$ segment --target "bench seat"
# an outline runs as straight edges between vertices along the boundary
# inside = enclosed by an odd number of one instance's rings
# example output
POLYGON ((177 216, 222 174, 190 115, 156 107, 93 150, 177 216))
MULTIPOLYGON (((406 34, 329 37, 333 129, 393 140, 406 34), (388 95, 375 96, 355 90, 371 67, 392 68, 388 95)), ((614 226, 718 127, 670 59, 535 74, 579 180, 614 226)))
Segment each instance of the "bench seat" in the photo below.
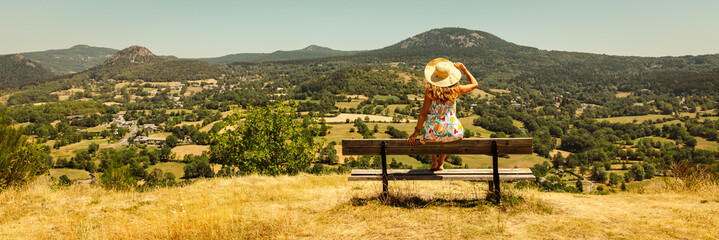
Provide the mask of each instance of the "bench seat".
MULTIPOLYGON (((493 169, 446 169, 441 171, 437 171, 414 169, 387 169, 388 180, 439 180, 452 181, 456 180, 461 181, 493 181, 493 169)), ((507 168, 505 169, 499 168, 500 181, 535 181, 536 179, 530 170, 526 168, 507 168)), ((350 181, 382 181, 382 169, 354 169, 348 179, 350 181)))

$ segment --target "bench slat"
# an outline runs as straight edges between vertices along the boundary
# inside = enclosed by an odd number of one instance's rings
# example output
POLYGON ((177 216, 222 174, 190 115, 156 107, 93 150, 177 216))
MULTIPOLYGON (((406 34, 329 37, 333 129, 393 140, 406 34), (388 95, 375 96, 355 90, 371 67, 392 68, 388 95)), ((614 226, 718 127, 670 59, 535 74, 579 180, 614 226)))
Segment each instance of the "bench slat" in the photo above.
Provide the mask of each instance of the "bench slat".
MULTIPOLYGON (((387 172, 389 174, 397 174, 420 175, 480 175, 493 174, 493 169, 447 169, 440 171, 434 171, 423 169, 388 169, 387 172)), ((532 171, 527 168, 499 168, 499 175, 532 175, 532 171)), ((372 175, 381 174, 381 169, 353 169, 351 173, 353 175, 372 175)))
POLYGON ((440 143, 429 142, 425 144, 417 143, 413 146, 409 146, 405 139, 350 139, 342 140, 342 155, 381 155, 381 142, 384 141, 388 144, 386 150, 388 155, 408 155, 431 154, 484 154, 491 155, 491 147, 492 141, 497 141, 498 151, 499 154, 532 154, 532 138, 501 138, 483 139, 472 138, 468 139, 464 139, 452 142, 440 143))
MULTIPOLYGON (((479 181, 492 181, 491 169, 449 169, 441 171, 419 170, 401 169, 388 170, 388 180, 436 180, 479 181)), ((529 169, 500 169, 500 180, 505 181, 535 181, 536 179, 529 169)), ((352 175, 348 177, 349 181, 382 181, 381 170, 371 169, 356 169, 352 171, 352 175)))

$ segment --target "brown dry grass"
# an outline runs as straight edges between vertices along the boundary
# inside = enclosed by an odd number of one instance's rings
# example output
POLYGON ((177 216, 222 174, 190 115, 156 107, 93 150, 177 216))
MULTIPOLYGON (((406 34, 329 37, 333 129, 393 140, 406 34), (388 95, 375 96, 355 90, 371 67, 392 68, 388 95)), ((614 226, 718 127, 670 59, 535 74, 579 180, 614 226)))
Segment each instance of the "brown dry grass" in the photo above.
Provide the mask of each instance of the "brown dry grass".
POLYGON ((209 151, 209 146, 207 145, 180 145, 182 146, 177 146, 172 149, 172 153, 176 154, 177 159, 180 160, 184 159, 184 156, 190 154, 197 155, 197 156, 201 155, 203 151, 209 151))
POLYGON ((0 238, 25 239, 158 239, 231 239, 242 238, 297 239, 383 239, 392 238, 415 239, 646 239, 715 239, 719 234, 719 188, 713 186, 703 190, 674 192, 665 189, 642 194, 626 192, 602 196, 559 193, 544 193, 533 190, 513 190, 513 199, 523 198, 513 204, 508 200, 503 208, 482 201, 487 185, 464 182, 392 182, 390 186, 395 198, 389 202, 376 199, 381 184, 377 182, 348 182, 345 175, 328 175, 322 176, 300 175, 274 177, 256 176, 200 180, 188 186, 141 192, 115 192, 96 187, 75 186, 53 189, 45 177, 22 189, 9 189, 0 194, 0 238))

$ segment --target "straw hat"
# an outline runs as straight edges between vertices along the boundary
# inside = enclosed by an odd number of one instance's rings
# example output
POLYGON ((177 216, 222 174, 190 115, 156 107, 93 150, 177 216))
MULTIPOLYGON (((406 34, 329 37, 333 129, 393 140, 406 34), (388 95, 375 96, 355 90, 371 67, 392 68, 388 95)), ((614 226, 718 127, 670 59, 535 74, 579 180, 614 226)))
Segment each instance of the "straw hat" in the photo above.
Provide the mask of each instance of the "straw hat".
POLYGON ((456 68, 452 62, 446 59, 442 58, 436 58, 428 63, 425 68, 425 77, 427 81, 431 84, 435 86, 442 87, 448 87, 458 83, 462 76, 462 74, 459 69, 456 68))

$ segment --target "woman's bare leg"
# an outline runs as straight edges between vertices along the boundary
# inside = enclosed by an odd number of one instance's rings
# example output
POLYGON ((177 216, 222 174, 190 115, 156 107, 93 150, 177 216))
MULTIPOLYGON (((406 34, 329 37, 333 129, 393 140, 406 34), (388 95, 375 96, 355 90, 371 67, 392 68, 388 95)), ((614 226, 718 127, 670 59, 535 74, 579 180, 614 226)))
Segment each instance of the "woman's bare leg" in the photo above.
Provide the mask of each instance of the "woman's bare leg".
POLYGON ((446 154, 442 154, 444 155, 439 155, 439 159, 436 169, 441 170, 445 169, 443 167, 443 165, 445 160, 447 156, 446 154))
POLYGON ((439 156, 435 155, 430 156, 432 157, 431 166, 431 170, 436 170, 437 168, 437 157, 439 156))

